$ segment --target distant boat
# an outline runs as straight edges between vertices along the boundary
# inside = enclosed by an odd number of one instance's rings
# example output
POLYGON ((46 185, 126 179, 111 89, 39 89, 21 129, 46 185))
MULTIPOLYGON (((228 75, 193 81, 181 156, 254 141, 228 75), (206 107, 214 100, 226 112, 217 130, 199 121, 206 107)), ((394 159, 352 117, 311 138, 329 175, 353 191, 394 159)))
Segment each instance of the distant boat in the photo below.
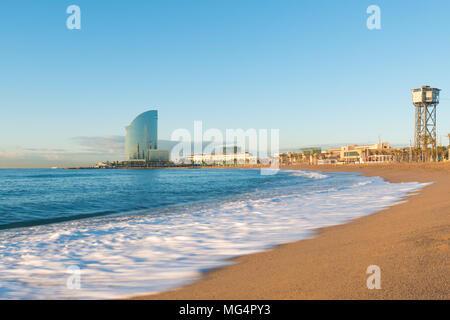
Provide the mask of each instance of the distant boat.
POLYGON ((58 169, 58 167, 57 166, 53 166, 53 167, 50 168, 52 169, 58 169))

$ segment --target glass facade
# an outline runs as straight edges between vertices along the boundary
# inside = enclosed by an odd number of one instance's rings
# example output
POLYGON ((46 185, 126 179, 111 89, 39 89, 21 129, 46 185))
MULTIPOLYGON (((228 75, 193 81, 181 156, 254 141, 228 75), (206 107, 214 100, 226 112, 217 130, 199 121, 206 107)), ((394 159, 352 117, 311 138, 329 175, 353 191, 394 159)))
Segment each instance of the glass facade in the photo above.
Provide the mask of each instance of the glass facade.
POLYGON ((130 125, 126 127, 126 131, 125 152, 128 160, 138 160, 136 159, 149 160, 149 150, 157 149, 157 121, 158 117, 157 110, 150 110, 139 115, 132 121, 130 125))

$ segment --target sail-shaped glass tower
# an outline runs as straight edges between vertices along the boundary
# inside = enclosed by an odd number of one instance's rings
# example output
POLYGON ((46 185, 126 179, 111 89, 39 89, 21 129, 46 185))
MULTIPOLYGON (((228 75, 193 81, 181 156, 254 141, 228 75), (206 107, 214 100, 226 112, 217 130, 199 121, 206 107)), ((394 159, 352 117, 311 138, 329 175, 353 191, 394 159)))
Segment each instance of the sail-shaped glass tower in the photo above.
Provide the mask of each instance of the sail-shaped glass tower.
POLYGON ((157 148, 157 125, 158 115, 157 110, 149 110, 137 116, 126 129, 125 152, 128 160, 149 160, 149 151, 157 148))

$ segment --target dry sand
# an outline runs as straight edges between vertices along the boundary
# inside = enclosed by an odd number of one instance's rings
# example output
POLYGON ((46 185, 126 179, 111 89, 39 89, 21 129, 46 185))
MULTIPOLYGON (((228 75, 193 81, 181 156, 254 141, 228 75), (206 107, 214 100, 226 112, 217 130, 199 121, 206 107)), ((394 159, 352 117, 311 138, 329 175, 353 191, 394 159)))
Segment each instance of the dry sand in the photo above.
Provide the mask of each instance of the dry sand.
POLYGON ((449 257, 450 227, 450 163, 445 164, 363 165, 333 166, 291 166, 286 168, 327 171, 345 171, 360 172, 370 176, 380 176, 393 183, 415 181, 435 183, 424 188, 421 192, 409 196, 406 203, 399 204, 374 214, 353 220, 349 223, 320 229, 316 237, 282 245, 270 250, 233 259, 235 264, 206 273, 201 280, 182 288, 153 295, 138 296, 137 299, 450 299, 450 268, 449 257), (369 290, 366 285, 367 275, 366 270, 369 265, 378 265, 381 269, 381 290, 369 290))

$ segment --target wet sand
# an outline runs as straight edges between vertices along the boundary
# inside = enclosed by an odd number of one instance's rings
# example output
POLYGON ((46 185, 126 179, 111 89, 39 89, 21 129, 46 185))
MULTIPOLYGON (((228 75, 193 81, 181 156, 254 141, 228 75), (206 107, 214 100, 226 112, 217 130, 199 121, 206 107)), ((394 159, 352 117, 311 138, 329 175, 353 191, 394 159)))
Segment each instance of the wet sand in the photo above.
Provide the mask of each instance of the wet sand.
POLYGON ((379 176, 393 183, 416 181, 423 182, 435 182, 417 193, 410 195, 405 203, 398 204, 374 214, 353 220, 345 224, 319 229, 314 238, 285 244, 269 250, 232 259, 235 264, 214 270, 205 274, 201 280, 181 288, 161 293, 138 296, 136 299, 450 299, 450 163, 446 164, 414 164, 319 166, 287 166, 283 168, 342 172, 346 171, 359 172, 369 176, 379 176), (369 265, 378 265, 381 269, 381 289, 369 290, 366 285, 367 275, 366 270, 369 265))

